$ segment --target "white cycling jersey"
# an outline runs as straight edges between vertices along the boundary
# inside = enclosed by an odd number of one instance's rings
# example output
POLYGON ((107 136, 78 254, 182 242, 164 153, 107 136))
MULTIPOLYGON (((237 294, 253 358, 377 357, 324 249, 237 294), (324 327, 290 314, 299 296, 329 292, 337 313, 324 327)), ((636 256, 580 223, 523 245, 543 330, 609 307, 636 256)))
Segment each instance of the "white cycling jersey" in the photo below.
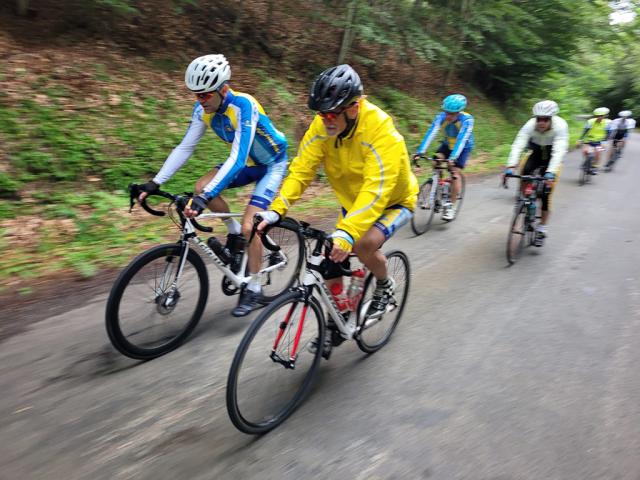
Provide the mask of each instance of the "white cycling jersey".
POLYGON ((531 142, 534 146, 545 147, 551 146, 552 152, 547 171, 556 174, 558 173, 564 157, 568 150, 569 140, 569 129, 566 121, 558 116, 553 116, 550 129, 544 132, 540 132, 535 129, 536 123, 536 117, 531 118, 520 130, 512 146, 508 161, 507 168, 512 168, 518 165, 522 152, 531 142))
POLYGON ((610 127, 610 131, 619 130, 632 130, 636 127, 636 123, 635 119, 631 118, 625 118, 619 117, 611 122, 610 127))

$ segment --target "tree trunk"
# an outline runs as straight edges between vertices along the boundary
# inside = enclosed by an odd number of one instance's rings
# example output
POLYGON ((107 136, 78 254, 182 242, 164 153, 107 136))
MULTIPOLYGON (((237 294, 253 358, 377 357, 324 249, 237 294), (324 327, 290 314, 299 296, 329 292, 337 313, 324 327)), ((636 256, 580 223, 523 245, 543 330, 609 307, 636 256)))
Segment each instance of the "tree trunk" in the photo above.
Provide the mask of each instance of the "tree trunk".
MULTIPOLYGON (((454 54, 447 72, 443 86, 446 89, 449 85, 457 69, 459 63, 460 55, 464 50, 464 44, 466 39, 464 33, 460 33, 458 40, 458 46, 454 50, 454 54)), ((468 23, 471 4, 473 0, 461 0, 460 9, 460 17, 461 21, 464 24, 468 23)), ((457 31, 462 32, 465 30, 461 28, 457 31)))
POLYGON ((338 57, 338 64, 343 64, 347 56, 354 36, 353 27, 353 23, 355 15, 358 0, 351 0, 351 1, 347 8, 347 17, 346 24, 340 49, 338 57))
POLYGON ((20 16, 27 16, 29 4, 29 0, 17 0, 17 14, 20 16))

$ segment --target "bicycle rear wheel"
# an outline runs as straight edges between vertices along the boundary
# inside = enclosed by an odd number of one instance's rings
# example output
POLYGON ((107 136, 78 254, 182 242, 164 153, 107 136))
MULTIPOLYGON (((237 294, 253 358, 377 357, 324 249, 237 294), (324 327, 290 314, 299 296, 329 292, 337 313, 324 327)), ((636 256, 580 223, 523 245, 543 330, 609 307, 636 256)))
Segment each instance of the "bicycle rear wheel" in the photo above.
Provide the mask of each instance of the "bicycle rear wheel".
POLYGON ((273 302, 254 320, 237 349, 228 375, 226 398, 227 411, 232 422, 240 431, 250 434, 262 434, 274 429, 290 416, 308 392, 314 380, 321 356, 325 330, 323 310, 312 296, 307 308, 301 291, 292 291, 284 294, 273 302))
POLYGON ((382 318, 375 320, 367 320, 365 314, 372 299, 375 286, 375 279, 372 274, 368 275, 364 287, 364 293, 358 308, 358 324, 361 329, 355 339, 359 348, 366 353, 374 353, 384 346, 389 340, 399 322, 406 303, 410 285, 410 267, 408 257, 401 251, 386 252, 388 274, 396 283, 393 299, 382 318))
POLYGON ((168 244, 155 247, 143 253, 133 260, 121 273, 115 282, 108 298, 106 312, 106 327, 109 338, 116 349, 126 356, 137 359, 148 360, 166 354, 179 346, 191 333, 201 318, 208 296, 209 285, 207 272, 203 260, 195 251, 189 249, 182 273, 177 277, 183 248, 180 244, 168 244))
POLYGON ((263 259, 261 268, 265 268, 278 265, 276 269, 262 275, 262 300, 266 303, 270 302, 283 292, 290 288, 298 278, 304 257, 304 239, 300 233, 297 223, 292 220, 285 218, 282 222, 269 230, 268 235, 272 242, 280 247, 280 251, 272 252, 263 248, 263 259))
POLYGON ((435 210, 433 204, 431 204, 430 199, 433 186, 433 179, 431 178, 424 182, 420 188, 417 201, 416 209, 411 220, 411 226, 413 231, 416 235, 420 235, 426 232, 430 228, 433 218, 435 210))
POLYGON ((519 201, 515 208, 515 212, 510 227, 506 249, 506 254, 509 264, 514 264, 520 256, 524 246, 527 227, 525 205, 523 201, 519 201))

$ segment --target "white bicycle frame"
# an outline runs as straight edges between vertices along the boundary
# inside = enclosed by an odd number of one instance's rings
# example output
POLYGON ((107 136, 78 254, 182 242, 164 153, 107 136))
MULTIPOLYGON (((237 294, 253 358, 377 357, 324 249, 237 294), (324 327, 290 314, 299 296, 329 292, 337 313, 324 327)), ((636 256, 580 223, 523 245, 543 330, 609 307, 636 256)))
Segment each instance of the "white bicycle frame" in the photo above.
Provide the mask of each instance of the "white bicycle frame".
MULTIPOLYGON (((305 273, 302 280, 302 287, 311 288, 316 287, 319 293, 316 297, 334 323, 342 337, 347 340, 352 339, 362 330, 370 327, 381 320, 381 317, 376 319, 367 319, 363 325, 358 326, 357 321, 357 317, 363 317, 368 309, 371 300, 367 300, 360 305, 359 311, 350 311, 347 319, 341 314, 330 292, 320 271, 314 269, 310 269, 309 265, 317 267, 321 264, 324 258, 323 254, 314 255, 312 253, 307 260, 305 269, 305 273)), ((396 307, 388 308, 387 312, 392 311, 396 307)))
MULTIPOLYGON (((180 277, 186 260, 190 244, 198 247, 213 263, 238 289, 250 281, 251 276, 245 276, 240 272, 245 272, 248 261, 248 253, 246 249, 244 252, 239 273, 235 273, 224 263, 220 259, 210 247, 197 236, 196 230, 189 218, 186 219, 181 235, 181 240, 185 248, 175 280, 176 284, 180 277)), ((274 265, 264 268, 257 273, 261 276, 279 268, 285 267, 288 261, 285 255, 280 249, 279 253, 282 257, 282 261, 274 265)), ((198 219, 218 218, 223 219, 242 216, 242 214, 236 213, 206 213, 198 216, 198 219)))

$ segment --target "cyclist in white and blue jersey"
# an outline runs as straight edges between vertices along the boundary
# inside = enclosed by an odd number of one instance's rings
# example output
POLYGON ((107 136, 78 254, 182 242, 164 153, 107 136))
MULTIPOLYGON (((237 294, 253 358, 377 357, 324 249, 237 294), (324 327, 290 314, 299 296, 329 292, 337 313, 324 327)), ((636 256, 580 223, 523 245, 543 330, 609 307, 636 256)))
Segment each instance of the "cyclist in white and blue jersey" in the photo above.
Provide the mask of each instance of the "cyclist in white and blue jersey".
MULTIPOLYGON (((187 217, 196 217, 206 208, 216 212, 229 212, 229 207, 221 196, 222 190, 256 183, 256 187, 243 216, 242 225, 232 218, 225 221, 229 233, 226 246, 231 258, 243 250, 257 212, 268 209, 286 173, 287 167, 287 142, 284 134, 276 129, 260 104, 252 96, 232 90, 228 84, 231 74, 229 63, 222 54, 202 56, 193 60, 186 70, 185 81, 187 86, 197 97, 188 129, 180 144, 173 150, 154 179, 144 184, 142 198, 155 190, 174 175, 190 157, 208 128, 212 129, 220 139, 231 146, 230 154, 224 163, 216 166, 197 181, 195 187, 195 196, 184 212, 187 217)), ((255 240, 248 248, 250 281, 241 293, 238 305, 231 313, 235 316, 245 316, 259 306, 261 287, 258 273, 262 259, 261 243, 255 240)))
POLYGON ((461 178, 458 173, 464 168, 474 144, 473 126, 474 122, 473 116, 463 111, 467 105, 466 96, 459 94, 448 95, 443 101, 442 110, 436 117, 423 139, 414 157, 417 158, 424 153, 435 138, 442 127, 444 136, 440 145, 436 151, 436 157, 449 160, 454 179, 452 183, 451 202, 444 206, 445 210, 443 214, 443 220, 454 220, 456 213, 456 201, 462 187, 461 178))

